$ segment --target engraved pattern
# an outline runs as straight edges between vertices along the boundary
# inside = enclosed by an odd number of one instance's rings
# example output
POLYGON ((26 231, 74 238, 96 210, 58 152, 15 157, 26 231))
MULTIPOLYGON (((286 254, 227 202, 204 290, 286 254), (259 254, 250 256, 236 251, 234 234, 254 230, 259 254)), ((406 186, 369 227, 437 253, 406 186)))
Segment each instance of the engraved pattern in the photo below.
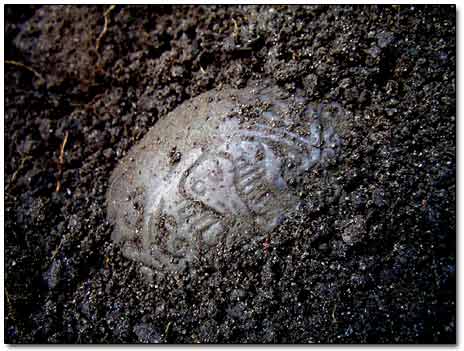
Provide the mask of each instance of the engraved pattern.
MULTIPOLYGON (((280 221, 284 212, 295 206, 297 199, 288 192, 286 180, 282 176, 282 159, 275 154, 271 145, 284 145, 288 159, 296 164, 291 175, 288 171, 286 176, 296 176, 306 171, 322 159, 321 147, 323 143, 330 143, 333 148, 339 141, 332 128, 323 132, 321 126, 316 120, 311 124, 309 137, 305 138, 281 128, 272 128, 263 124, 256 124, 253 130, 240 130, 231 138, 230 142, 220 146, 214 151, 206 151, 189 167, 183 171, 177 186, 177 196, 183 198, 178 206, 168 211, 160 202, 156 212, 152 217, 171 216, 176 224, 165 229, 169 232, 166 243, 158 246, 174 257, 183 258, 188 256, 187 251, 197 252, 203 246, 213 246, 225 239, 227 227, 223 222, 225 218, 247 217, 265 231, 272 230, 280 221), (196 211, 195 204, 202 208, 196 211)), ((151 237, 159 236, 160 229, 152 224, 158 221, 151 219, 148 231, 151 237)), ((329 148, 331 152, 331 157, 336 152, 329 148)))
MULTIPOLYGON (((332 105, 306 108, 302 115, 302 123, 298 124, 299 130, 294 129, 290 118, 281 116, 292 113, 286 101, 274 101, 271 109, 262 112, 262 118, 249 125, 226 129, 230 133, 223 136, 220 143, 214 143, 203 149, 197 148, 182 156, 183 160, 171 166, 170 170, 152 192, 154 196, 146 199, 141 234, 130 236, 123 232, 124 245, 122 250, 126 256, 152 267, 166 266, 179 270, 204 250, 222 243, 227 244, 231 228, 253 227, 264 233, 273 230, 282 220, 284 215, 296 207, 299 201, 288 187, 289 180, 299 176, 319 163, 334 157, 340 145, 340 140, 333 126, 325 121, 331 121, 331 113, 340 113, 340 107, 332 105), (282 122, 276 127, 274 122, 282 122)), ((267 96, 260 96, 264 102, 267 96)), ((223 123, 236 123, 235 120, 223 123)))

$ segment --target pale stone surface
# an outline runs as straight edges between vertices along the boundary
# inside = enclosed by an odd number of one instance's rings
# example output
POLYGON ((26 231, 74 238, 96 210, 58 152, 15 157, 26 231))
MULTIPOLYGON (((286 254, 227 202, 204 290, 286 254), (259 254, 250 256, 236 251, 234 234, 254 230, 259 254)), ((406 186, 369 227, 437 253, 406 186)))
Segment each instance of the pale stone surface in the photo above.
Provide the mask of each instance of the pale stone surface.
POLYGON ((121 162, 111 177, 108 195, 108 218, 114 225, 113 240, 121 243, 124 255, 152 268, 182 269, 201 252, 221 243, 230 244, 231 233, 245 233, 247 228, 253 228, 264 234, 275 228, 289 212, 296 208, 299 202, 297 195, 288 185, 291 179, 299 176, 315 165, 337 155, 341 145, 338 132, 344 114, 336 104, 324 105, 310 104, 299 94, 290 95, 267 83, 256 82, 243 89, 223 89, 213 90, 184 103, 158 122, 121 162))

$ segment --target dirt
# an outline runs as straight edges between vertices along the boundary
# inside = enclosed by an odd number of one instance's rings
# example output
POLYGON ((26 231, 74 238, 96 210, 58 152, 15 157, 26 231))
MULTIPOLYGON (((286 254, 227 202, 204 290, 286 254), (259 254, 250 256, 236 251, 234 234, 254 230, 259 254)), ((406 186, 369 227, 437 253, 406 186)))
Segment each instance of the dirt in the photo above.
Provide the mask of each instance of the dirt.
POLYGON ((5 309, 5 341, 12 343, 456 343, 456 12, 455 5, 437 6, 140 6, 5 6, 5 309), (324 170, 316 167, 298 180, 299 195, 305 204, 263 240, 244 240, 206 253, 187 272, 154 275, 148 284, 138 264, 123 257, 118 246, 111 241, 111 225, 107 222, 105 195, 110 175, 120 159, 163 116, 189 98, 220 86, 244 87, 249 80, 269 79, 290 92, 301 88, 315 103, 326 101, 339 103, 348 114, 349 135, 344 138, 341 156, 331 167, 331 177, 324 176, 324 170))

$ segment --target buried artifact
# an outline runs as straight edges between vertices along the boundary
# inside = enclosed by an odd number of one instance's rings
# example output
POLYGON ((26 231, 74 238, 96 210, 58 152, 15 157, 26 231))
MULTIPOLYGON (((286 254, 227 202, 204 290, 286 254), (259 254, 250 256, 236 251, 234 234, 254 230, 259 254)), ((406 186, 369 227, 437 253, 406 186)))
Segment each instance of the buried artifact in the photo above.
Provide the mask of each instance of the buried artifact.
POLYGON ((340 145, 339 130, 343 115, 341 108, 335 104, 310 105, 300 94, 289 94, 268 83, 256 82, 243 89, 219 89, 210 91, 186 102, 160 120, 121 162, 112 175, 107 196, 109 221, 114 224, 113 240, 122 244, 122 252, 127 257, 140 262, 147 268, 181 270, 202 251, 222 243, 228 244, 237 237, 235 233, 244 233, 253 228, 264 234, 270 231, 281 222, 285 215, 297 207, 299 200, 289 183, 319 163, 323 164, 337 155, 340 145))

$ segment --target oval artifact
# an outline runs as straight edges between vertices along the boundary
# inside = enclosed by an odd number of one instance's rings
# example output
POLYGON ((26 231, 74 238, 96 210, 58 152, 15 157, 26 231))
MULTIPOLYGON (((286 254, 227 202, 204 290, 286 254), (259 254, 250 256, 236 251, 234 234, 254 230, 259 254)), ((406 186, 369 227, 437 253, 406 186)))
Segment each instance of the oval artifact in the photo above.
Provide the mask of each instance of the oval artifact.
POLYGON ((286 215, 298 205, 299 201, 289 183, 318 163, 323 163, 337 154, 340 144, 337 128, 342 112, 338 105, 309 105, 303 96, 296 94, 291 95, 268 83, 252 83, 244 89, 219 89, 210 91, 184 103, 158 122, 121 162, 112 175, 108 192, 108 218, 114 225, 113 240, 121 243, 123 255, 152 268, 164 267, 175 270, 182 269, 202 251, 220 243, 228 244, 237 237, 230 233, 244 233, 251 227, 265 234, 279 224, 286 215))

